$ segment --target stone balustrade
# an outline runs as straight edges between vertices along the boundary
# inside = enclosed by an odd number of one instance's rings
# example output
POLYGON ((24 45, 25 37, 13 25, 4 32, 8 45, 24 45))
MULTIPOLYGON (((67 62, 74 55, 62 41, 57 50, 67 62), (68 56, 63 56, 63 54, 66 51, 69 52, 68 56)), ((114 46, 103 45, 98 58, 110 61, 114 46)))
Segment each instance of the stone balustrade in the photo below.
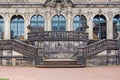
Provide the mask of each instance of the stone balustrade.
POLYGON ((78 40, 76 41, 81 40, 88 40, 88 34, 84 32, 70 31, 44 31, 40 32, 32 32, 28 33, 28 39, 31 41, 36 41, 45 40, 43 41, 47 40, 51 40, 55 41, 56 40, 61 40, 59 41, 64 40, 78 40))
POLYGON ((82 55, 86 56, 87 57, 94 55, 102 51, 107 50, 116 50, 117 49, 118 50, 119 49, 119 45, 117 40, 108 40, 105 39, 101 40, 97 42, 87 46, 83 48, 78 48, 79 54, 82 55))
POLYGON ((24 54, 25 55, 29 55, 30 54, 34 56, 36 56, 38 52, 38 49, 35 47, 22 42, 17 40, 0 40, 0 49, 5 50, 14 50, 24 54))

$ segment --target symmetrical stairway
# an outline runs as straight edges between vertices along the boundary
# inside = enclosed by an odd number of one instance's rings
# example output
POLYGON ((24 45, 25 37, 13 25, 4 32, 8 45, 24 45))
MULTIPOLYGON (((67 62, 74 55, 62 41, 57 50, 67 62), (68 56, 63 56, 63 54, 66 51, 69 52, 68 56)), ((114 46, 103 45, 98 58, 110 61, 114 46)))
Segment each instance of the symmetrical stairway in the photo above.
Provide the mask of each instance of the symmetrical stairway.
MULTIPOLYGON (((52 58, 45 59, 43 55, 44 55, 44 52, 39 52, 37 47, 27 44, 17 40, 0 40, 0 50, 13 50, 18 52, 24 55, 34 59, 37 66, 38 67, 81 67, 85 66, 85 61, 84 63, 85 60, 83 59, 86 59, 94 55, 98 54, 103 51, 106 50, 118 50, 119 48, 119 41, 117 40, 108 40, 104 39, 99 41, 86 46, 87 47, 78 48, 78 53, 76 55, 72 55, 71 58, 56 58, 52 59, 52 58), (73 56, 77 58, 75 59, 72 58, 73 56), (82 63, 81 60, 82 62, 83 60, 84 64, 80 64, 82 63)), ((57 55, 60 57, 62 56, 57 55)), ((52 55, 54 55, 53 53, 52 55)), ((40 51, 40 48, 39 49, 40 51)))
POLYGON ((71 67, 71 65, 75 67, 76 65, 76 67, 84 65, 85 67, 86 63, 86 59, 87 59, 92 56, 98 54, 103 51, 108 50, 118 50, 119 48, 119 41, 117 40, 112 40, 104 39, 93 43, 89 45, 87 45, 88 39, 88 34, 84 32, 78 31, 38 31, 40 30, 39 27, 29 26, 28 25, 28 29, 31 31, 28 34, 28 41, 34 45, 27 44, 18 40, 0 40, 0 50, 13 50, 22 54, 25 56, 27 56, 32 59, 35 60, 35 65, 39 65, 40 68, 40 66, 49 67, 67 67, 71 67))

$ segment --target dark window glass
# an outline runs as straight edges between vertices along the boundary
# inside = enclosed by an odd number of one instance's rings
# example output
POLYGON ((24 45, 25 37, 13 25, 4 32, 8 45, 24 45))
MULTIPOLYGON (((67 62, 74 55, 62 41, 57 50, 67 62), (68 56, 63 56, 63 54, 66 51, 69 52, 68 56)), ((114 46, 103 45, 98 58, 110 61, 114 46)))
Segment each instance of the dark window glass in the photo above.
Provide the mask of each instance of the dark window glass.
POLYGON ((30 23, 32 27, 37 28, 41 28, 38 30, 42 31, 40 30, 44 31, 44 18, 40 15, 34 15, 31 19, 30 23))
POLYGON ((93 38, 96 39, 106 39, 107 35, 106 37, 106 30, 107 32, 106 27, 106 19, 104 15, 96 15, 93 20, 93 38))
POLYGON ((2 16, 0 16, 0 39, 3 39, 4 37, 4 20, 2 16))
POLYGON ((113 22, 113 38, 117 38, 118 34, 120 31, 120 15, 119 14, 115 16, 114 15, 113 22))
POLYGON ((52 19, 52 31, 65 31, 66 29, 66 21, 64 16, 60 15, 55 15, 52 19))
POLYGON ((87 26, 87 21, 85 17, 86 16, 80 15, 76 15, 73 20, 73 30, 76 31, 85 31, 85 27, 87 26))
POLYGON ((23 17, 19 15, 17 17, 16 15, 12 17, 11 20, 11 30, 10 28, 11 34, 11 39, 23 39, 24 37, 24 21, 23 17))

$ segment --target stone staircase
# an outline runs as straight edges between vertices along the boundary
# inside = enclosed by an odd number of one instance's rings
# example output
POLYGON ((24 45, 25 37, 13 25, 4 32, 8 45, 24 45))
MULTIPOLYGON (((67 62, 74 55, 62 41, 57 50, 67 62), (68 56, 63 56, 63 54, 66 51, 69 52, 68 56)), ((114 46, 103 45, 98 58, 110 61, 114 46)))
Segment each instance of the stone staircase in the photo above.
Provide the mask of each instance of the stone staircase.
POLYGON ((79 64, 78 64, 77 60, 73 59, 73 55, 75 54, 72 53, 53 53, 49 55, 48 59, 44 59, 43 62, 43 64, 39 65, 35 66, 37 67, 42 68, 76 68, 85 67, 85 65, 79 64))
POLYGON ((34 46, 30 45, 18 40, 12 40, 14 39, 10 40, 0 40, 0 50, 13 50, 22 54, 24 55, 22 56, 26 56, 32 59, 33 60, 35 60, 35 64, 40 64, 42 61, 40 56, 38 56, 38 48, 37 48, 34 46))
POLYGON ((44 60, 43 64, 39 65, 38 65, 35 67, 42 68, 76 68, 85 67, 85 65, 79 64, 77 64, 77 60, 71 59, 48 59, 44 60))
POLYGON ((69 53, 64 53, 54 54, 50 54, 50 57, 49 58, 44 60, 43 62, 44 63, 36 67, 45 67, 49 68, 47 67, 53 68, 57 68, 59 67, 64 68, 68 67, 66 68, 71 67, 85 67, 86 63, 85 63, 87 58, 91 57, 92 56, 96 55, 105 50, 115 50, 117 49, 118 51, 118 41, 116 40, 109 40, 103 39, 105 40, 101 40, 91 44, 87 46, 82 48, 78 48, 78 50, 79 50, 77 55, 76 56, 75 54, 76 59, 73 59, 73 57, 74 55, 69 53))
POLYGON ((62 68, 77 67, 85 67, 84 61, 85 63, 84 59, 86 59, 90 57, 100 53, 101 52, 105 50, 118 50, 119 48, 119 44, 117 43, 120 43, 118 40, 101 40, 97 42, 94 43, 82 48, 78 48, 78 51, 76 55, 75 55, 71 53, 63 53, 53 54, 49 54, 51 55, 47 57, 49 58, 45 58, 42 56, 41 55, 44 55, 44 51, 43 53, 41 52, 40 51, 40 56, 39 57, 38 48, 35 47, 31 45, 29 45, 20 41, 16 40, 0 40, 0 49, 3 50, 14 50, 18 52, 35 60, 35 64, 38 65, 35 67, 44 67, 45 69, 45 67, 49 68, 47 67, 52 68, 58 68, 58 67, 62 68), (77 59, 73 59, 73 56, 77 57, 75 58, 77 59), (82 63, 83 61, 83 65, 82 63))
POLYGON ((44 59, 44 64, 47 65, 73 65, 77 64, 77 61, 72 59, 46 59, 45 61, 44 59))

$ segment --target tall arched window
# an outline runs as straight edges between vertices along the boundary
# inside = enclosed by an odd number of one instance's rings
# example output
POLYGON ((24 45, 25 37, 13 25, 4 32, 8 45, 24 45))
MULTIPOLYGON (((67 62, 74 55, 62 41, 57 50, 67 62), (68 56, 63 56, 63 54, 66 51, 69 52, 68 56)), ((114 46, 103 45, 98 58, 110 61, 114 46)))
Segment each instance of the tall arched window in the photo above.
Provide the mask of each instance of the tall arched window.
POLYGON ((93 38, 96 39, 105 39, 107 37, 106 34, 107 33, 106 26, 107 26, 106 23, 106 19, 104 15, 96 15, 93 20, 93 25, 94 23, 93 30, 93 38))
POLYGON ((30 23, 32 27, 39 28, 41 28, 39 29, 44 31, 44 18, 40 15, 35 15, 33 16, 32 17, 30 23))
POLYGON ((60 15, 55 15, 52 19, 52 31, 65 31, 66 29, 66 21, 64 16, 60 15))
POLYGON ((0 16, 0 39, 3 39, 4 37, 4 20, 2 16, 0 16))
POLYGON ((118 14, 119 15, 115 15, 113 19, 113 37, 116 38, 117 37, 119 32, 120 32, 120 15, 118 14))
POLYGON ((23 39, 24 37, 24 20, 22 16, 20 15, 14 15, 11 19, 11 25, 10 29, 11 33, 11 39, 23 39))
POLYGON ((85 31, 85 27, 87 27, 87 21, 85 16, 81 15, 76 15, 73 20, 73 30, 76 31, 85 31))

